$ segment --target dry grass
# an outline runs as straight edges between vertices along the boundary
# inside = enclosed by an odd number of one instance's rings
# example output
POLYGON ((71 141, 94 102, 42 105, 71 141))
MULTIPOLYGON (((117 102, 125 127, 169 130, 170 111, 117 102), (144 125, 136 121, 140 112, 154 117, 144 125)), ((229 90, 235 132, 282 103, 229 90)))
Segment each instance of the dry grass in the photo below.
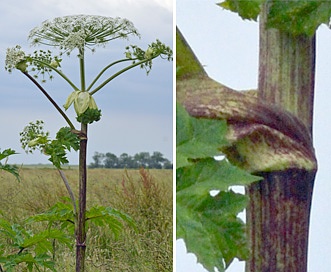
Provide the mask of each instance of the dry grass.
MULTIPOLYGON (((114 207, 129 214, 136 222, 138 228, 136 233, 132 228, 125 226, 122 235, 116 240, 109 229, 97 227, 93 227, 88 231, 86 272, 121 271, 172 271, 172 231, 173 227, 172 206, 172 170, 141 170, 89 169, 88 174, 88 206, 98 205, 114 207)), ((13 177, 0 171, 1 188, 0 193, 0 205, 3 217, 12 222, 22 223, 26 217, 43 212, 60 200, 68 195, 56 170, 48 169, 21 169, 21 176, 22 180, 19 184, 13 177)), ((59 245, 55 253, 58 271, 74 271, 75 254, 69 249, 59 245)), ((65 170, 66 175, 76 195, 78 175, 77 170, 65 170)))

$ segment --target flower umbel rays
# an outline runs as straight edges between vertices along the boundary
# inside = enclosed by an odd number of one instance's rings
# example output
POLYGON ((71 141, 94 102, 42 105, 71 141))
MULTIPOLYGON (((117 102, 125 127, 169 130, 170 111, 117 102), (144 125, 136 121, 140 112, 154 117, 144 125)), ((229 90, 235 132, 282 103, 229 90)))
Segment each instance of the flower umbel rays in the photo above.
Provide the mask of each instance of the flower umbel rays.
POLYGON ((86 47, 95 50, 91 47, 98 45, 104 45, 110 41, 118 38, 127 39, 129 35, 141 37, 131 21, 117 17, 115 18, 91 15, 73 15, 69 16, 59 17, 52 20, 44 21, 40 26, 33 29, 30 33, 28 37, 32 45, 43 44, 58 47, 69 54, 74 49, 82 50, 86 47))

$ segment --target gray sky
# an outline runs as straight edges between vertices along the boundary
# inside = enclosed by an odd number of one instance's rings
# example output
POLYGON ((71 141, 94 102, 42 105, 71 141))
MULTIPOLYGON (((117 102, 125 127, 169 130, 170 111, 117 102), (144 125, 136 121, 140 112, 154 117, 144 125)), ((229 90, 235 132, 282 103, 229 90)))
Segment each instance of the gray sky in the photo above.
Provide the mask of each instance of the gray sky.
MULTIPOLYGON (((47 158, 37 152, 33 155, 26 155, 19 145, 19 133, 30 121, 45 120, 45 128, 54 136, 58 129, 66 124, 42 94, 33 84, 18 71, 14 71, 10 74, 4 70, 6 48, 20 44, 26 52, 33 52, 36 48, 30 48, 27 39, 29 31, 47 19, 62 16, 76 14, 87 14, 126 18, 132 21, 142 36, 140 40, 136 38, 126 41, 118 41, 108 44, 106 48, 98 47, 95 54, 87 53, 86 61, 87 81, 95 76, 103 67, 111 62, 124 56, 125 46, 131 44, 136 44, 143 48, 157 39, 172 47, 172 31, 173 23, 172 0, 141 0, 137 1, 127 0, 97 0, 93 1, 85 0, 58 0, 40 1, 11 0, 1 2, 2 15, 0 19, 0 28, 2 32, 0 43, 0 76, 1 82, 0 119, 2 126, 1 142, 0 146, 1 150, 11 147, 21 154, 10 157, 9 163, 48 163, 47 158)), ((145 71, 139 68, 131 70, 117 78, 94 96, 98 106, 102 111, 102 120, 90 126, 89 133, 88 162, 91 162, 91 158, 95 151, 104 153, 109 152, 119 155, 125 152, 131 155, 145 151, 150 152, 159 151, 167 158, 172 161, 173 149, 172 80, 173 63, 165 60, 156 59, 152 70, 147 77, 145 71)), ((58 77, 43 86, 55 99, 62 106, 72 89, 58 77)), ((68 58, 64 56, 61 64, 63 72, 67 74, 78 84, 78 58, 73 54, 68 58)), ((70 163, 76 164, 78 156, 75 152, 69 155, 70 163)), ((75 122, 73 107, 67 111, 75 122)))
MULTIPOLYGON (((258 24, 254 22, 244 21, 238 16, 215 5, 219 1, 201 0, 178 0, 176 6, 176 22, 185 37, 211 77, 224 84, 235 89, 240 90, 256 88, 257 84, 258 58, 258 24)), ((331 30, 322 25, 317 32, 317 48, 315 96, 314 131, 314 143, 319 164, 319 168, 315 184, 311 217, 309 253, 309 271, 329 272, 331 268, 331 232, 330 227, 331 223, 330 198, 331 185, 330 178, 330 162, 331 146, 329 142, 331 127, 329 119, 331 115, 331 95, 330 91, 331 81, 330 73, 331 61, 331 30)), ((196 259, 193 254, 187 254, 182 240, 177 242, 177 272, 201 272, 205 271, 200 265, 196 265, 196 259)), ((229 267, 228 272, 237 272, 244 271, 243 263, 236 262, 229 267)))

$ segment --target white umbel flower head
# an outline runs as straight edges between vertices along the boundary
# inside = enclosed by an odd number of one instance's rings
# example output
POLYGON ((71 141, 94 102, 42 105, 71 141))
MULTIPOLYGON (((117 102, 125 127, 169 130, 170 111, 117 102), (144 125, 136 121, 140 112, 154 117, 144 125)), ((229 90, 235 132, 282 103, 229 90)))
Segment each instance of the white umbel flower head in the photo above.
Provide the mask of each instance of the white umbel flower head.
POLYGON ((120 38, 123 39, 127 39, 129 35, 140 36, 137 30, 131 21, 117 17, 115 18, 101 16, 87 15, 74 15, 70 16, 59 17, 52 20, 44 21, 41 25, 33 29, 30 33, 28 37, 32 45, 36 45, 41 44, 58 47, 62 50, 68 53, 75 49, 82 50, 86 47, 92 49, 92 46, 103 45, 112 40, 120 38))
POLYGON ((24 51, 21 50, 21 46, 18 45, 13 48, 8 48, 6 53, 5 68, 7 71, 12 72, 13 69, 18 68, 22 70, 25 70, 26 66, 25 62, 26 56, 24 52, 24 51), (21 63, 23 67, 18 67, 21 63))

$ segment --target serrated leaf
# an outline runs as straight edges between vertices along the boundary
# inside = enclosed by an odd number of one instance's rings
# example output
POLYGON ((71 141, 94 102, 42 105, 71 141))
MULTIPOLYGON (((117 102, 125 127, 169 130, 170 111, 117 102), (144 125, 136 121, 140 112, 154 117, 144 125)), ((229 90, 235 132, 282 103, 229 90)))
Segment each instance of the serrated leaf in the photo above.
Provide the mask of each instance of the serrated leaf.
POLYGON ((76 151, 79 149, 79 139, 77 135, 73 133, 72 132, 70 127, 63 127, 57 132, 56 137, 56 139, 64 146, 65 146, 68 151, 72 150, 71 149, 71 148, 76 151))
POLYGON ((252 0, 248 1, 236 0, 226 0, 222 2, 217 4, 218 5, 225 9, 238 13, 239 16, 243 19, 255 20, 256 21, 261 10, 261 4, 266 1, 264 0, 252 0))
POLYGON ((222 192, 215 197, 210 196, 210 194, 206 194, 197 200, 193 201, 191 197, 181 194, 177 194, 177 238, 183 238, 189 252, 193 252, 197 257, 199 262, 209 271, 214 271, 215 266, 219 271, 223 271, 228 267, 235 257, 245 260, 248 256, 248 250, 245 237, 245 228, 243 222, 237 218, 237 213, 243 210, 247 202, 247 198, 243 195, 231 192, 222 192))
MULTIPOLYGON (((322 24, 329 24, 331 15, 331 1, 296 0, 298 1, 270 1, 270 7, 268 15, 267 26, 269 27, 276 28, 294 35, 304 34, 308 36, 311 36, 315 34, 317 28, 322 24)), ((217 4, 225 9, 238 13, 242 19, 258 20, 257 19, 261 11, 261 5, 267 0, 253 0, 249 1, 235 0, 226 0, 217 4)))
POLYGON ((38 244, 42 244, 45 249, 51 250, 52 248, 52 243, 47 242, 47 239, 56 239, 69 246, 71 245, 71 239, 61 231, 59 230, 51 229, 41 232, 40 232, 24 240, 24 242, 21 246, 25 248, 37 245, 38 244))
POLYGON ((122 222, 126 223, 135 229, 136 229, 136 227, 135 223, 131 217, 124 213, 116 209, 109 207, 99 206, 95 206, 88 210, 86 214, 87 220, 98 226, 106 226, 106 225, 111 229, 115 236, 116 238, 119 235, 123 228, 123 226, 122 222))
POLYGON ((36 222, 49 222, 50 226, 53 222, 64 222, 69 223, 70 221, 73 225, 75 219, 72 205, 69 203, 58 202, 55 204, 48 210, 43 213, 31 216, 30 217, 26 219, 26 223, 29 224, 36 222))
POLYGON ((199 119, 191 117, 180 104, 177 104, 176 108, 176 151, 179 159, 176 164, 177 169, 178 168, 185 166, 189 164, 188 158, 193 159, 208 157, 212 157, 220 154, 221 147, 226 145, 227 141, 225 140, 226 126, 226 122, 224 121, 213 119, 199 119))
POLYGON ((223 257, 221 251, 215 246, 214 242, 212 235, 210 235, 209 230, 205 228, 203 222, 203 218, 198 215, 193 211, 187 208, 182 204, 177 201, 176 205, 177 235, 177 239, 183 238, 185 242, 188 252, 194 253, 197 257, 199 263, 203 264, 204 267, 209 271, 214 271, 214 267, 218 268, 220 272, 224 272, 224 266, 222 260, 223 257))
POLYGON ((247 185, 262 178, 253 176, 242 170, 230 164, 227 160, 216 161, 213 157, 199 160, 190 166, 178 169, 176 175, 176 191, 183 193, 184 191, 193 196, 204 195, 212 190, 219 190, 226 191, 230 186, 241 185, 247 185))
POLYGON ((231 263, 234 258, 245 259, 248 255, 248 251, 245 236, 245 228, 243 223, 236 215, 246 207, 247 200, 246 196, 229 192, 229 187, 235 185, 246 185, 260 179, 232 165, 225 159, 221 161, 215 161, 214 156, 219 154, 220 148, 227 145, 225 138, 227 127, 224 121, 217 119, 202 119, 191 117, 181 106, 177 105, 177 117, 176 122, 177 130, 177 167, 176 176, 177 238, 183 238, 189 251, 197 255, 198 260, 208 271, 214 271, 215 266, 221 272, 231 263), (221 191, 215 198, 209 194, 212 190, 221 191))
POLYGON ((317 28, 322 24, 328 24, 330 20, 331 14, 331 1, 321 1, 302 0, 298 1, 273 1, 269 11, 267 25, 290 33, 296 35, 304 34, 308 36, 313 36, 317 28))

